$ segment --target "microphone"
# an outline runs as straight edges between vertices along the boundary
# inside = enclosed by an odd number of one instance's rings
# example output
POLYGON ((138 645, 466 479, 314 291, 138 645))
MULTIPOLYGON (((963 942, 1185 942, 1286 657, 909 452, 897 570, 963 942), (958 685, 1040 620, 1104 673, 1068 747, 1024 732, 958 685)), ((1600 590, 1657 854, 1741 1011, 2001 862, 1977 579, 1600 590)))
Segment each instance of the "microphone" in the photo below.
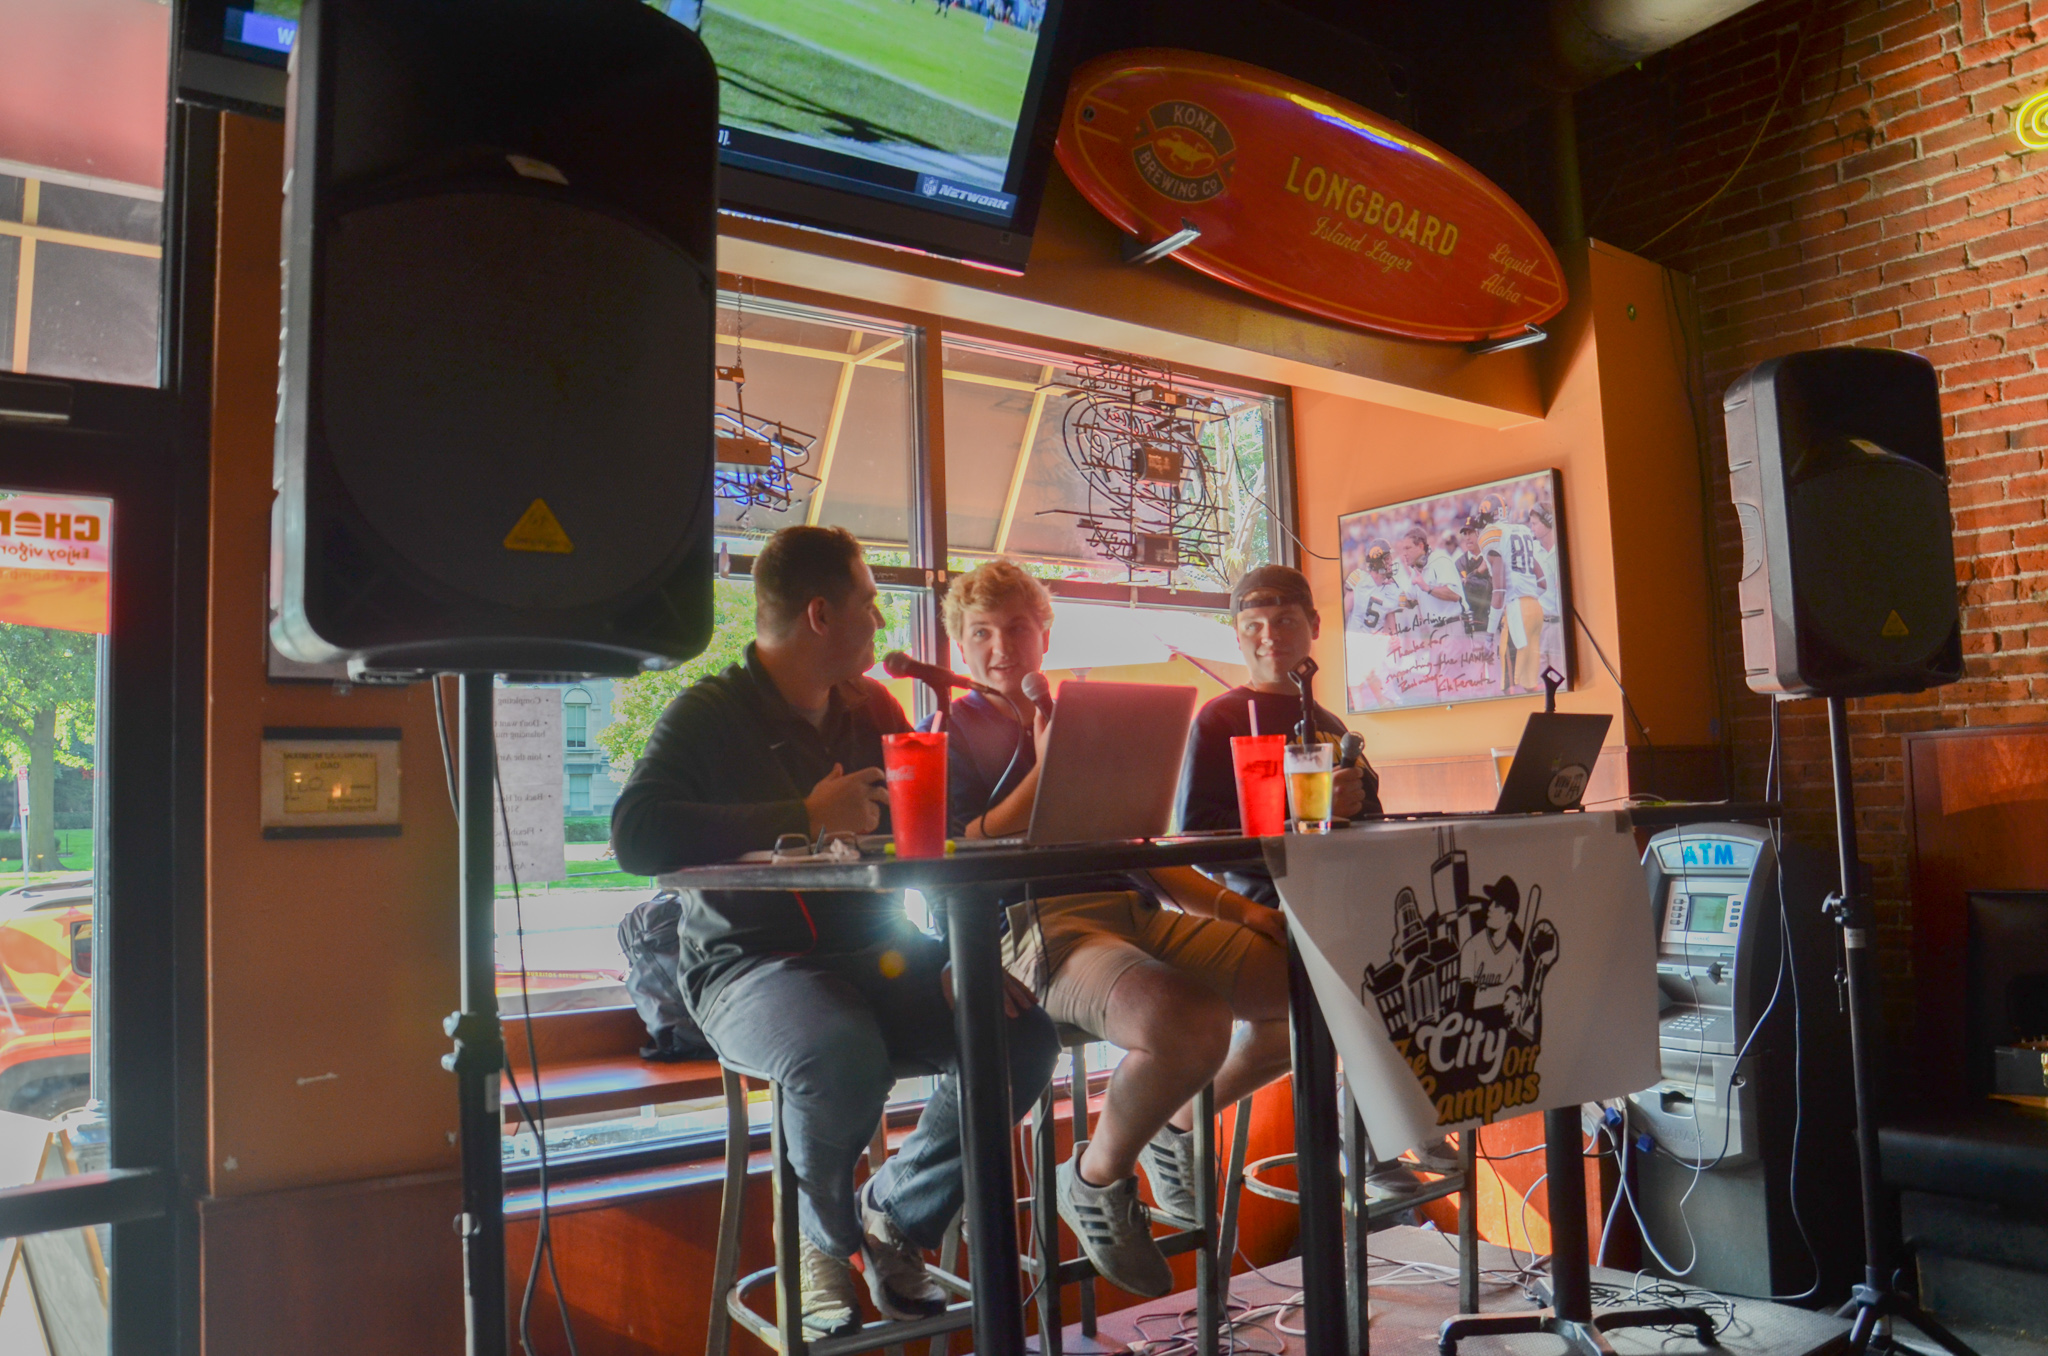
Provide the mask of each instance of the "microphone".
POLYGON ((901 679, 916 679, 942 691, 953 688, 964 688, 993 695, 994 690, 969 678, 940 667, 917 660, 902 651, 892 651, 882 655, 881 666, 891 677, 901 679))
POLYGON ((1025 675, 1021 683, 1021 689, 1025 697, 1030 701, 1049 724, 1054 714, 1054 702, 1047 682, 1042 673, 1034 671, 1025 675))
POLYGON ((1342 767, 1351 767, 1357 764, 1363 752, 1363 738, 1355 731, 1351 731, 1342 736, 1337 754, 1337 766, 1342 767))

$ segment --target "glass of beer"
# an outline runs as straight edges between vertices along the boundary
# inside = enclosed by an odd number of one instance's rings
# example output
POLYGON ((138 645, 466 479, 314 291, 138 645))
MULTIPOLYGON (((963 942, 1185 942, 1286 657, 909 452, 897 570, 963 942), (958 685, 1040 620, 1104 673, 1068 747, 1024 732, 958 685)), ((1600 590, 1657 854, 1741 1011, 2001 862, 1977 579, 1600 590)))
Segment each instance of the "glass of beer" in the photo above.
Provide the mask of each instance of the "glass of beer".
POLYGON ((1284 763, 1289 800, 1295 822, 1295 832, 1326 834, 1331 828, 1333 780, 1333 745, 1320 742, 1309 745, 1290 744, 1285 748, 1284 763))

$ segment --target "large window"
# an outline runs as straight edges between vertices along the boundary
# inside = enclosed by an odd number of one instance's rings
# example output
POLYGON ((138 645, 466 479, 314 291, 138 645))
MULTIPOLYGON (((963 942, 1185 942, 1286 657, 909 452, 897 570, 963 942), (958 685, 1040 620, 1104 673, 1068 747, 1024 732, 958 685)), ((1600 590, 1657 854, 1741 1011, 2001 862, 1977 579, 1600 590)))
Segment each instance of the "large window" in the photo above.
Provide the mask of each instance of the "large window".
MULTIPOLYGON (((716 631, 706 652, 673 671, 559 686, 565 745, 563 874, 555 880, 521 878, 526 970, 522 985, 510 886, 500 887, 500 996, 510 1014, 527 1002, 539 1017, 626 1002, 615 927, 653 884, 616 871, 602 820, 668 702, 690 682, 740 660, 753 633, 752 559, 769 534, 793 522, 843 526, 860 539, 880 585, 887 629, 876 644, 957 665, 936 630, 938 568, 957 573, 1000 553, 1047 579, 1058 607, 1048 668, 1054 681, 1088 679, 1193 684, 1205 699, 1243 680, 1244 670, 1224 612, 1231 583, 1286 538, 1272 506, 1287 503, 1277 396, 1116 358, 1045 351, 759 296, 751 289, 723 294, 720 311, 720 575, 714 580, 716 631), (1134 446, 1165 450, 1135 477, 1114 473, 1134 446), (946 449, 942 477, 927 470, 921 428, 946 449), (938 390, 928 389, 929 344, 940 344, 938 390)), ((548 1119, 550 1162, 714 1142, 723 1132, 723 1104, 715 1098, 548 1119)), ((508 1164, 536 1158, 534 1135, 526 1126, 507 1127, 508 1164)), ((926 1095, 922 1080, 898 1086, 903 1105, 926 1095)), ((913 714, 923 692, 891 683, 913 714)), ((925 922, 921 899, 909 899, 912 918, 925 922)))
POLYGON ((206 356, 177 342, 211 330, 203 312, 182 330, 179 306, 212 298, 211 239, 191 240, 174 276, 166 268, 167 206, 213 199, 214 124, 177 113, 179 159, 198 179, 166 195, 173 114, 168 98, 172 7, 146 0, 16 0, 0 8, 0 919, 0 1351, 104 1351, 118 1333, 124 1349, 169 1347, 186 1304, 176 1257, 192 1247, 186 1182, 203 1180, 204 1158, 180 1103, 205 1052, 198 964, 180 953, 195 942, 203 872, 179 854, 204 842, 193 809, 204 804, 200 757, 179 758, 184 736, 203 746, 202 670, 178 644, 204 614, 205 499, 178 495, 206 475, 189 464, 184 401, 211 393, 206 356), (188 389, 159 388, 163 372, 188 374, 188 389), (196 507, 199 517, 174 534, 173 515, 196 507))
POLYGON ((1245 671, 1224 611, 1230 586, 1248 568, 1274 559, 1269 545, 1283 534, 1274 519, 1277 421, 1275 397, 1203 381, 1117 355, 1070 356, 949 335, 945 349, 944 403, 948 542, 956 570, 998 555, 1013 558, 1046 579, 1057 603, 1047 677, 1192 684, 1205 700, 1244 680, 1245 671))
POLYGON ((157 384, 171 7, 151 0, 116 0, 88 6, 53 0, 18 0, 0 13, 0 371, 140 385, 157 384))

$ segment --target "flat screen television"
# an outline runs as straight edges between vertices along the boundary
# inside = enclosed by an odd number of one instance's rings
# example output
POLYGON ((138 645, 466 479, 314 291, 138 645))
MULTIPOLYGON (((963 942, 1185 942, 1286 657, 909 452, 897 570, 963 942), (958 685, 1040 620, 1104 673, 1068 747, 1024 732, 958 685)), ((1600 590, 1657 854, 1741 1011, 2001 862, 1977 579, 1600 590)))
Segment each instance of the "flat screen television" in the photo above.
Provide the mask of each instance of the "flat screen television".
MULTIPOLYGON (((700 33, 721 71, 721 207, 727 210, 1001 268, 1021 271, 1027 258, 1076 36, 1075 14, 1083 0, 651 0, 652 6, 700 33)), ((260 105, 283 71, 295 39, 301 0, 196 0, 185 9, 185 85, 207 72, 229 103, 260 105)))

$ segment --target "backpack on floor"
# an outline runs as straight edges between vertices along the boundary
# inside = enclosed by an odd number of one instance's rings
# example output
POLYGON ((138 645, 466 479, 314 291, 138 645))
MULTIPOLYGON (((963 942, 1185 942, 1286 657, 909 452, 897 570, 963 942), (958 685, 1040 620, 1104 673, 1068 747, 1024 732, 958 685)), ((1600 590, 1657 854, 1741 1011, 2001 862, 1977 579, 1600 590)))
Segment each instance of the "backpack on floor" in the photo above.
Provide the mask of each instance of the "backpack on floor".
POLYGON ((687 1010, 680 987, 679 924, 682 903, 676 891, 664 891, 630 909, 618 926, 618 943, 628 963, 624 986, 648 1029, 652 1042, 639 1050, 643 1058, 665 1062, 716 1059, 716 1055, 687 1010))

